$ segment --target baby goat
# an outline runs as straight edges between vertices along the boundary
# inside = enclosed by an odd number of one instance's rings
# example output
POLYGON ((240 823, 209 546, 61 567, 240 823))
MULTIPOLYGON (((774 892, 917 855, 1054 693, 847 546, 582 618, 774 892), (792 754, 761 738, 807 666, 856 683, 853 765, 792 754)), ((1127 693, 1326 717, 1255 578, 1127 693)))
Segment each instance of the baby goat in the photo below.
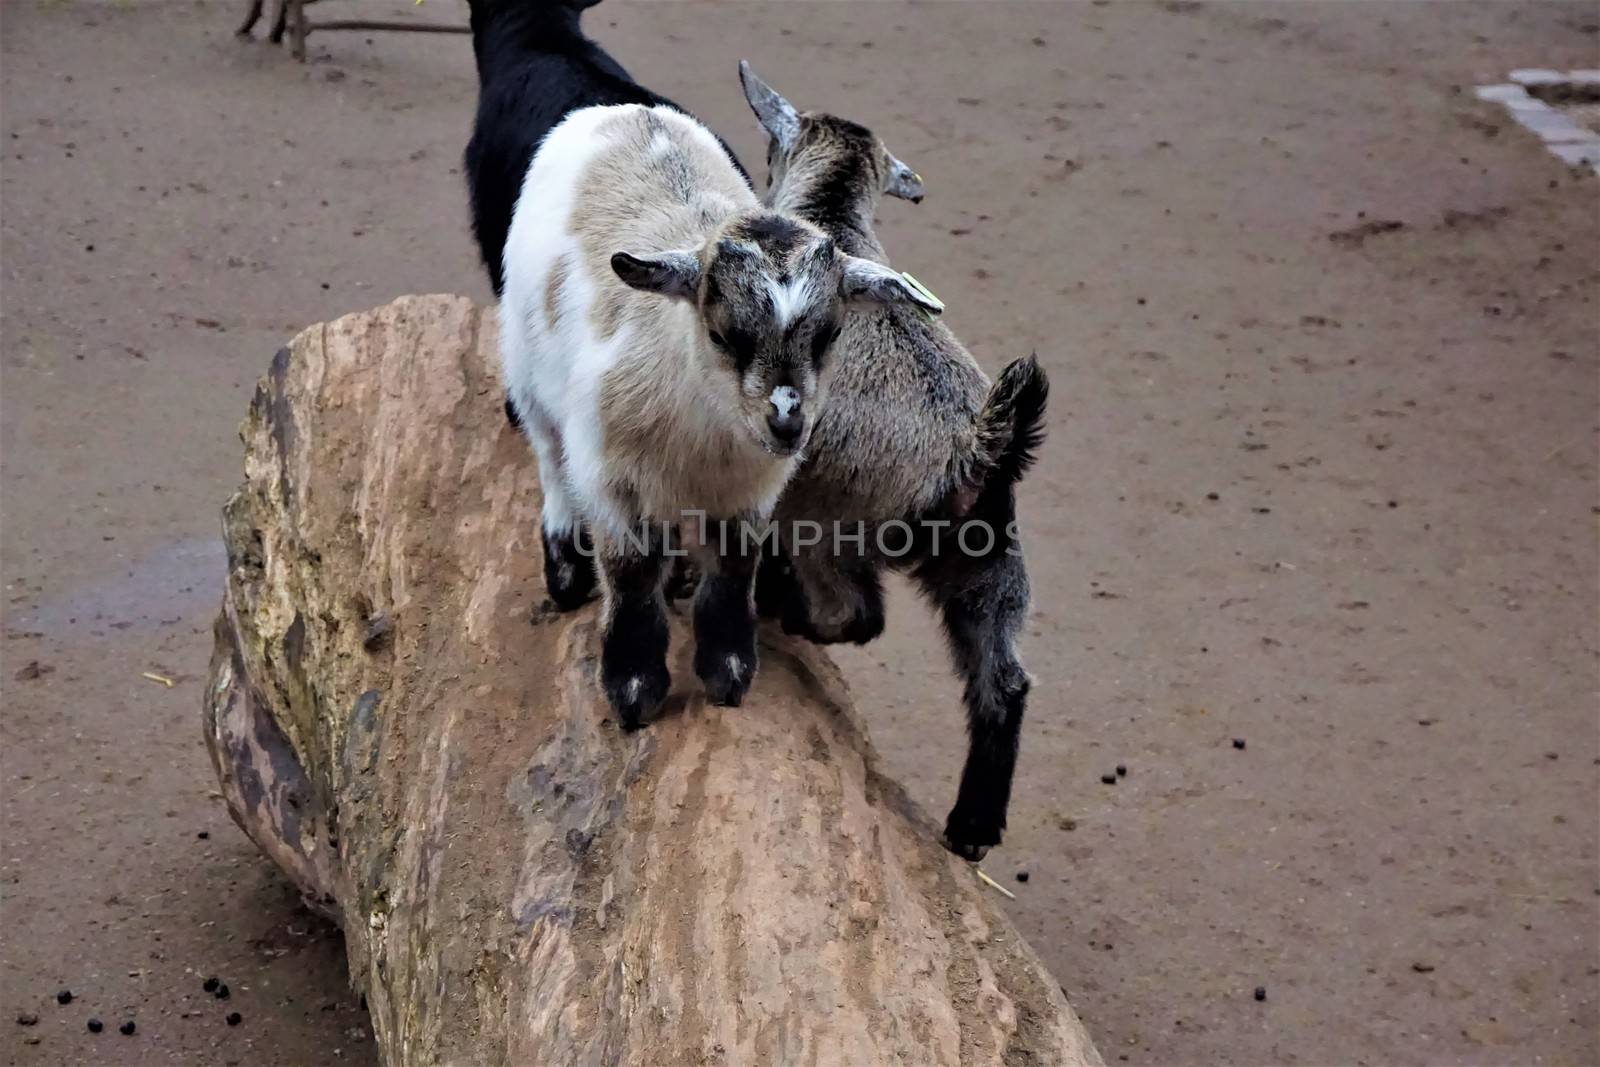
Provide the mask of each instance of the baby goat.
MULTIPOLYGON (((821 642, 866 642, 880 635, 884 622, 880 574, 885 567, 905 569, 940 610, 955 664, 964 681, 971 740, 959 792, 945 829, 946 846, 971 861, 1002 839, 1029 682, 1014 645, 1028 608, 1029 587, 1017 532, 1013 491, 1041 442, 1048 379, 1032 356, 1009 364, 993 387, 951 331, 910 308, 889 306, 852 318, 838 343, 837 369, 805 462, 781 497, 775 514, 785 535, 805 521, 846 527, 858 537, 785 542, 782 559, 762 562, 758 599, 765 614, 782 614, 785 628, 821 642)), ((867 129, 831 115, 801 114, 741 63, 741 76, 748 101, 770 138, 768 207, 812 221, 849 253, 882 262, 886 257, 872 224, 882 194, 921 200, 922 182, 867 129)))
MULTIPOLYGON (((533 158, 508 233, 499 341, 508 395, 539 458, 546 558, 587 562, 574 543, 581 522, 594 531, 605 595, 601 672, 607 696, 626 729, 639 726, 668 693, 667 630, 661 591, 669 530, 697 512, 723 529, 736 520, 765 521, 810 435, 822 398, 830 350, 850 303, 929 302, 888 267, 840 252, 837 243, 809 224, 763 208, 710 130, 673 108, 623 105, 576 110, 550 132, 533 158)), ((706 548, 694 611, 695 669, 713 703, 738 705, 756 669, 752 591, 757 549, 742 536, 722 536, 706 548)), ((578 580, 557 568, 557 585, 578 580)))

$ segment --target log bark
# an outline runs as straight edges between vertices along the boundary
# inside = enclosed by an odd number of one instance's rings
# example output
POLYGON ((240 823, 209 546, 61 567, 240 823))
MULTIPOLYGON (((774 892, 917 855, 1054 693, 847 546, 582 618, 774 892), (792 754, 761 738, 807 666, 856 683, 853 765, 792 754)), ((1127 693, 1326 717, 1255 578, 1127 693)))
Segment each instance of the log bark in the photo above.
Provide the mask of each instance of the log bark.
POLYGON ((561 616, 542 604, 535 465, 526 443, 505 423, 494 365, 493 317, 462 297, 414 297, 306 330, 276 356, 242 427, 246 479, 223 512, 229 571, 204 709, 204 732, 224 795, 237 823, 345 933, 352 981, 366 996, 384 1063, 534 1065, 1101 1064, 1060 989, 968 866, 939 847, 936 826, 882 773, 839 674, 822 651, 764 631, 758 682, 741 709, 707 707, 689 667, 686 626, 674 619, 674 693, 665 716, 636 735, 618 730, 596 683, 595 608, 561 616))

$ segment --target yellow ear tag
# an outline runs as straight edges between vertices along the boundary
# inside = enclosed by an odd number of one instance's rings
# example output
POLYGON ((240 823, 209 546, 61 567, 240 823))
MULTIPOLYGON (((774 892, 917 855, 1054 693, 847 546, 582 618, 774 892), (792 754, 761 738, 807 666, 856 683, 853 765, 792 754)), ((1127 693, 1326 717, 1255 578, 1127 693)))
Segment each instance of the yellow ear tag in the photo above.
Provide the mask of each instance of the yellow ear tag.
MULTIPOLYGON (((902 272, 901 277, 913 290, 929 302, 934 305, 942 312, 945 307, 944 303, 924 285, 908 272, 902 272)), ((921 309, 929 318, 933 316, 925 309, 921 309)))

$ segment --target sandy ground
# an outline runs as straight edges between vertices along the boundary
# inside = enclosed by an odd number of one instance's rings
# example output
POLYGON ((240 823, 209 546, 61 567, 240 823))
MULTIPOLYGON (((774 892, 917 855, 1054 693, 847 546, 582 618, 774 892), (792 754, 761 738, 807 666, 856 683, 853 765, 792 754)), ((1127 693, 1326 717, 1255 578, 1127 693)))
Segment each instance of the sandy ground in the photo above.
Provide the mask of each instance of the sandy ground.
MULTIPOLYGON (((867 121, 929 181, 925 205, 888 204, 882 228, 892 254, 948 301, 950 322, 990 368, 1036 348, 1053 377, 1051 439, 1023 494, 1036 606, 1025 653, 1037 678, 1008 840, 985 867, 1018 891, 1011 912, 1054 969, 1109 1060, 1151 1064, 1571 1064, 1600 1062, 1596 550, 1597 182, 1572 173, 1466 90, 1518 66, 1597 66, 1600 20, 1592 4, 639 4, 608 0, 589 24, 643 80, 694 107, 755 163, 759 145, 733 76, 742 55, 796 102, 867 121)), ((221 577, 216 512, 240 474, 235 425, 270 354, 297 326, 418 290, 488 294, 467 234, 459 165, 476 87, 464 38, 313 37, 312 64, 231 36, 234 3, 6 0, 0 13, 4 576, 1 1059, 16 1064, 373 1064, 375 1055, 334 934, 311 920, 217 804, 198 730, 199 689, 221 577), (207 974, 231 984, 226 1005, 201 992, 207 974)), ((934 627, 910 596, 896 595, 888 637, 840 656, 892 770, 942 815, 963 753, 957 698, 934 627)), ((456 4, 357 0, 346 7, 410 18, 463 18, 456 4)))

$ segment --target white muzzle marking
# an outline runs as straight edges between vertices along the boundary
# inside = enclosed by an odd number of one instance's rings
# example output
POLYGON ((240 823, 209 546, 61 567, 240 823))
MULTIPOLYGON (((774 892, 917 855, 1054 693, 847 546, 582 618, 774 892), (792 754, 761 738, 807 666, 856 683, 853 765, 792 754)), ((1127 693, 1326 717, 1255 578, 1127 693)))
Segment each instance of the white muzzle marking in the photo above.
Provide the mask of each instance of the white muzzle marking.
POLYGON ((769 400, 780 417, 787 418, 795 408, 799 406, 801 402, 800 394, 793 386, 783 385, 775 388, 770 395, 769 400))

